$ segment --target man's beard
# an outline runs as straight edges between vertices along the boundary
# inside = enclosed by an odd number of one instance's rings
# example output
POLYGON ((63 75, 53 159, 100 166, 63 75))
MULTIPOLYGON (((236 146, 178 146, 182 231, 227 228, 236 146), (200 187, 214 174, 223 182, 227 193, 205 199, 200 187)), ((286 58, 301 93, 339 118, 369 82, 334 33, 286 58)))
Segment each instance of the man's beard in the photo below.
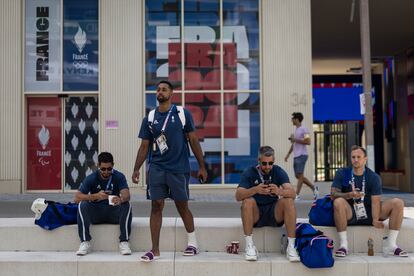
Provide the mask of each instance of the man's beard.
POLYGON ((161 103, 162 103, 166 102, 170 99, 165 97, 160 96, 158 97, 157 98, 158 102, 161 103))

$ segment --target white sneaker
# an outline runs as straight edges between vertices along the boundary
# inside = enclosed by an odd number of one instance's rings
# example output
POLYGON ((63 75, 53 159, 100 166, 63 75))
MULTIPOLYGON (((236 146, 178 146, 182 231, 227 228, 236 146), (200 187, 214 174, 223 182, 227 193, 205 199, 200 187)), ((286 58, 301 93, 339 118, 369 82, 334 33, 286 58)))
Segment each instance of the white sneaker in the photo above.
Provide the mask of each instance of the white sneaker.
POLYGON ((80 246, 77 252, 76 251, 76 255, 81 256, 83 256, 87 254, 90 248, 90 242, 88 241, 83 241, 85 242, 81 242, 80 246))
POLYGON ((289 246, 287 247, 287 251, 286 255, 287 257, 290 262, 299 262, 300 260, 300 258, 297 252, 296 248, 289 246))
POLYGON ((299 201, 300 199, 301 201, 301 197, 298 195, 296 195, 295 200, 299 201))
POLYGON ((252 244, 248 244, 246 247, 245 254, 245 259, 248 261, 256 261, 258 256, 256 247, 252 244))
POLYGON ((129 242, 125 241, 124 242, 120 242, 119 245, 120 253, 123 255, 131 255, 132 252, 131 251, 129 244, 129 242))
POLYGON ((314 200, 318 199, 319 197, 319 190, 318 186, 315 185, 315 188, 313 192, 314 196, 314 200))

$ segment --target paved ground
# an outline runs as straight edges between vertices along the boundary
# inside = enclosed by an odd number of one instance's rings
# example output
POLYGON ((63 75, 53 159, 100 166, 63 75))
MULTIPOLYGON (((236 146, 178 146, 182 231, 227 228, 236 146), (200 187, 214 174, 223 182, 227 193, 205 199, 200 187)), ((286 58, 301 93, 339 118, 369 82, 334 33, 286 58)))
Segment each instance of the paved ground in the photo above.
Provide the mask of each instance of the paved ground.
MULTIPOLYGON (((240 217, 240 203, 236 202, 234 195, 234 189, 192 189, 190 193, 191 195, 190 207, 195 217, 240 217)), ((73 193, 41 193, 33 193, 29 194, 22 194, 16 195, 0 194, 0 217, 34 217, 30 207, 33 200, 40 197, 61 202, 68 202, 73 201, 73 193)), ((145 196, 145 190, 138 188, 132 189, 132 197, 133 215, 137 217, 148 217, 150 213, 150 203, 145 196)), ((405 201, 405 216, 414 218, 414 194, 397 192, 384 190, 383 199, 396 197, 401 198, 405 201)), ((304 188, 302 194, 302 200, 296 202, 298 217, 306 218, 313 200, 309 189, 304 188)), ((164 217, 174 217, 178 216, 173 202, 168 200, 165 207, 164 212, 164 217)), ((329 183, 318 183, 321 195, 326 195, 329 191, 329 183)))

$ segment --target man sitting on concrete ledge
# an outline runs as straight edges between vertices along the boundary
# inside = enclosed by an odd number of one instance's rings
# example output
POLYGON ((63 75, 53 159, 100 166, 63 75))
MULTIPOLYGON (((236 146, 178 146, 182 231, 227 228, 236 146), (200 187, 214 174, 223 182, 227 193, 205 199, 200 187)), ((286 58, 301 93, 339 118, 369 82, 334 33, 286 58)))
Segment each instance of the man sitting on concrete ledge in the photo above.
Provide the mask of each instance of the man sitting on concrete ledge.
POLYGON ((397 237, 402 224, 404 203, 401 199, 395 198, 381 202, 381 181, 380 176, 366 167, 367 159, 366 149, 354 145, 351 149, 351 155, 352 167, 341 169, 337 171, 331 189, 331 194, 334 199, 334 218, 340 241, 340 248, 335 252, 335 256, 340 257, 345 257, 348 253, 348 246, 346 229, 348 225, 372 225, 376 228, 383 229, 384 225, 383 221, 389 218, 389 235, 384 237, 382 248, 384 256, 389 255, 404 257, 408 256, 407 252, 398 247, 396 243, 397 237))
POLYGON ((285 171, 280 167, 274 164, 274 150, 269 146, 264 146, 259 149, 258 161, 258 165, 247 168, 243 173, 241 177, 240 183, 236 191, 236 197, 237 201, 242 201, 241 212, 243 226, 246 242, 245 259, 251 261, 256 261, 258 253, 252 238, 253 227, 261 227, 266 226, 281 227, 285 223, 288 237, 287 258, 291 261, 299 261, 300 259, 294 246, 295 242, 296 218, 296 213, 294 201, 296 194, 285 171))
POLYGON ((79 204, 77 218, 79 235, 81 242, 79 249, 76 254, 82 256, 87 254, 89 250, 91 237, 89 231, 90 224, 98 224, 103 223, 116 224, 120 224, 120 242, 119 247, 121 255, 131 255, 131 250, 128 242, 130 235, 132 218, 129 189, 124 174, 113 169, 114 162, 112 154, 108 152, 101 152, 98 157, 98 164, 99 170, 87 176, 76 193, 74 201, 79 204))

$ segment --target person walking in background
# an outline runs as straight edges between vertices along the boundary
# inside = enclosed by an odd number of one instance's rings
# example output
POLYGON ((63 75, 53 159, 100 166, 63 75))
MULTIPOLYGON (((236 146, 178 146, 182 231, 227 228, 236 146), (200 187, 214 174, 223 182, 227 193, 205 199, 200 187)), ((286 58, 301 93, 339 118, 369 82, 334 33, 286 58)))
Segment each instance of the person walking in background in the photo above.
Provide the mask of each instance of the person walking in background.
POLYGON ((300 192, 304 182, 308 187, 312 189, 314 195, 314 199, 317 199, 319 195, 318 187, 312 184, 304 175, 305 166, 308 158, 307 146, 309 146, 311 142, 309 131, 306 127, 302 125, 303 118, 303 114, 299 112, 294 112, 291 119, 293 124, 296 128, 295 133, 288 138, 291 142, 291 146, 285 158, 285 162, 287 162, 290 155, 293 151, 294 156, 294 160, 293 164, 295 176, 297 180, 296 195, 296 200, 300 200, 300 192))

